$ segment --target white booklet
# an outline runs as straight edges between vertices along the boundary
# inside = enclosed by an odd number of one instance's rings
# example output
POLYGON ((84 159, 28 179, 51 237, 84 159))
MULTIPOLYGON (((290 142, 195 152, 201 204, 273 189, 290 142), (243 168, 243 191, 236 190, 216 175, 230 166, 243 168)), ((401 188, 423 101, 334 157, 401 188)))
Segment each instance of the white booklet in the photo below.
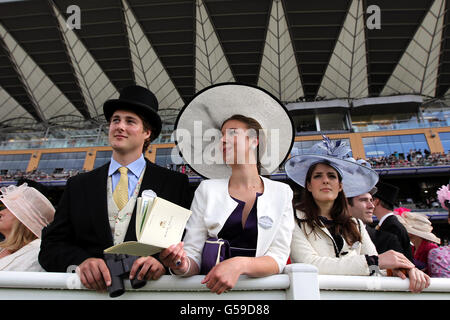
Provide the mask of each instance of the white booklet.
POLYGON ((149 256, 155 254, 172 245, 180 242, 187 222, 191 214, 191 211, 157 196, 151 190, 145 190, 142 196, 137 199, 136 218, 136 237, 139 241, 128 241, 108 248, 103 251, 106 253, 125 254, 139 256, 149 256), (150 196, 146 196, 147 191, 153 193, 154 197, 150 196))

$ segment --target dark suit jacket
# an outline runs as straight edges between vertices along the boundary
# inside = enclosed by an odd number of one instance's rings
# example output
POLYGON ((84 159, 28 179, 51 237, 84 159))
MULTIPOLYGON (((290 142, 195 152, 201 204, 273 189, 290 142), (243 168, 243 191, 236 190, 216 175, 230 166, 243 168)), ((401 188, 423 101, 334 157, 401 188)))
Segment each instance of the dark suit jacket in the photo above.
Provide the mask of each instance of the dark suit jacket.
POLYGON ((403 249, 400 243, 398 238, 394 235, 388 232, 377 230, 369 226, 366 226, 366 230, 367 230, 370 237, 375 246, 378 253, 379 254, 383 253, 389 250, 393 250, 399 252, 403 252, 403 249))
POLYGON ((413 260, 412 251, 410 243, 410 239, 408 233, 406 229, 394 215, 390 215, 392 216, 387 217, 380 227, 380 231, 388 232, 394 235, 399 239, 402 249, 401 253, 402 253, 412 262, 413 260))
MULTIPOLYGON (((109 224, 107 206, 107 183, 109 163, 87 173, 83 173, 68 179, 65 190, 57 208, 53 222, 42 231, 41 249, 39 255, 39 262, 44 269, 51 272, 66 272, 67 267, 71 265, 78 265, 88 258, 102 258, 104 249, 113 245, 113 238, 109 224)), ((146 160, 146 167, 139 194, 148 189, 155 191, 158 196, 182 206, 186 208, 190 208, 192 197, 187 176, 158 166, 146 160)), ((124 241, 136 241, 135 227, 135 207, 124 241)))

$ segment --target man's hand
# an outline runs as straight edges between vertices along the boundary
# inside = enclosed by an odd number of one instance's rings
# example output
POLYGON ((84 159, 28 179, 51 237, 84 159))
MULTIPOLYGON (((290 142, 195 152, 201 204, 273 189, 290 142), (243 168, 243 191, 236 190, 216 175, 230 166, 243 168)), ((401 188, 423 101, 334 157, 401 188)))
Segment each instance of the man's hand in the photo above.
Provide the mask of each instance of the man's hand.
POLYGON ((390 250, 378 255, 379 261, 379 268, 382 269, 397 269, 401 268, 410 269, 415 267, 413 263, 401 253, 397 252, 393 250, 390 250))
POLYGON ((89 258, 84 261, 78 266, 76 271, 78 274, 82 283, 86 288, 91 289, 98 291, 106 291, 106 287, 111 285, 111 278, 109 270, 106 265, 105 261, 103 259, 95 258, 89 258))
POLYGON ((130 271, 129 278, 131 280, 135 278, 137 272, 140 267, 140 271, 137 275, 137 279, 140 280, 144 279, 148 281, 149 279, 155 280, 159 279, 165 272, 164 266, 156 259, 153 257, 149 256, 147 257, 143 257, 139 258, 134 262, 132 267, 130 271))

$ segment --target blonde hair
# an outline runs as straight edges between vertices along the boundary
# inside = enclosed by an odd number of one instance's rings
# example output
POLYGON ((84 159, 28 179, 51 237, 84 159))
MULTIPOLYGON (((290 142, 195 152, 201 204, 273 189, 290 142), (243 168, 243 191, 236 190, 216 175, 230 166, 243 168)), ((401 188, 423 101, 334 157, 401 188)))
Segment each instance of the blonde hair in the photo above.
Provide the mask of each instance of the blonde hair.
POLYGON ((11 231, 7 239, 1 242, 0 243, 0 247, 7 250, 12 253, 13 253, 20 249, 38 237, 21 222, 17 218, 13 223, 11 231))

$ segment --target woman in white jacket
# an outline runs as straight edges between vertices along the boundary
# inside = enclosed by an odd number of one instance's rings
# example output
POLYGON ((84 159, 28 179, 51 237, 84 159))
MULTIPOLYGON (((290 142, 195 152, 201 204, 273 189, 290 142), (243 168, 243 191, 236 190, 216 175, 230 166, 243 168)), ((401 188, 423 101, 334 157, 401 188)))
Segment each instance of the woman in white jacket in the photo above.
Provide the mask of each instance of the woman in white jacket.
POLYGON ((350 216, 347 207, 346 197, 352 197, 367 192, 373 188, 379 179, 376 172, 345 157, 351 150, 344 144, 332 142, 325 136, 323 141, 317 144, 306 154, 292 158, 286 163, 285 168, 289 177, 304 188, 301 197, 301 201, 296 207, 296 223, 291 246, 291 261, 315 265, 321 274, 350 275, 372 275, 380 269, 393 268, 405 268, 410 269, 415 266, 405 257, 401 254, 392 252, 379 256, 362 222, 350 216))
POLYGON ((37 190, 24 183, 18 187, 14 186, 5 187, 1 188, 2 194, 0 197, 0 232, 4 235, 5 239, 0 244, 0 271, 45 271, 40 265, 38 261, 38 256, 40 248, 41 236, 42 229, 53 220, 55 210, 49 200, 37 190))
POLYGON ((277 143, 281 143, 282 155, 273 166, 272 171, 284 160, 288 153, 293 137, 292 123, 286 111, 278 101, 261 90, 253 87, 229 84, 210 88, 214 97, 208 104, 201 105, 221 104, 221 108, 207 113, 215 118, 214 122, 219 123, 222 136, 220 146, 225 164, 217 166, 196 167, 196 171, 207 177, 216 176, 221 169, 231 170, 231 176, 224 174, 223 178, 202 181, 197 190, 191 207, 192 215, 187 224, 184 242, 168 248, 160 254, 161 261, 177 275, 189 276, 201 273, 206 275, 202 282, 213 292, 220 294, 234 287, 240 275, 256 277, 266 276, 282 272, 289 257, 290 247, 294 225, 292 202, 293 192, 287 184, 270 180, 259 175, 260 170, 271 171, 260 162, 260 154, 267 150, 267 130, 263 135, 261 124, 268 125, 269 121, 278 120, 278 125, 289 129, 288 134, 280 137, 277 143), (207 238, 221 238, 229 241, 231 256, 205 272, 202 252, 207 238), (258 118, 258 106, 266 116, 258 118), (266 99, 270 98, 268 104, 257 100, 261 98, 266 99), (255 114, 256 120, 247 114, 255 114), (236 111, 246 114, 232 114, 236 111))

